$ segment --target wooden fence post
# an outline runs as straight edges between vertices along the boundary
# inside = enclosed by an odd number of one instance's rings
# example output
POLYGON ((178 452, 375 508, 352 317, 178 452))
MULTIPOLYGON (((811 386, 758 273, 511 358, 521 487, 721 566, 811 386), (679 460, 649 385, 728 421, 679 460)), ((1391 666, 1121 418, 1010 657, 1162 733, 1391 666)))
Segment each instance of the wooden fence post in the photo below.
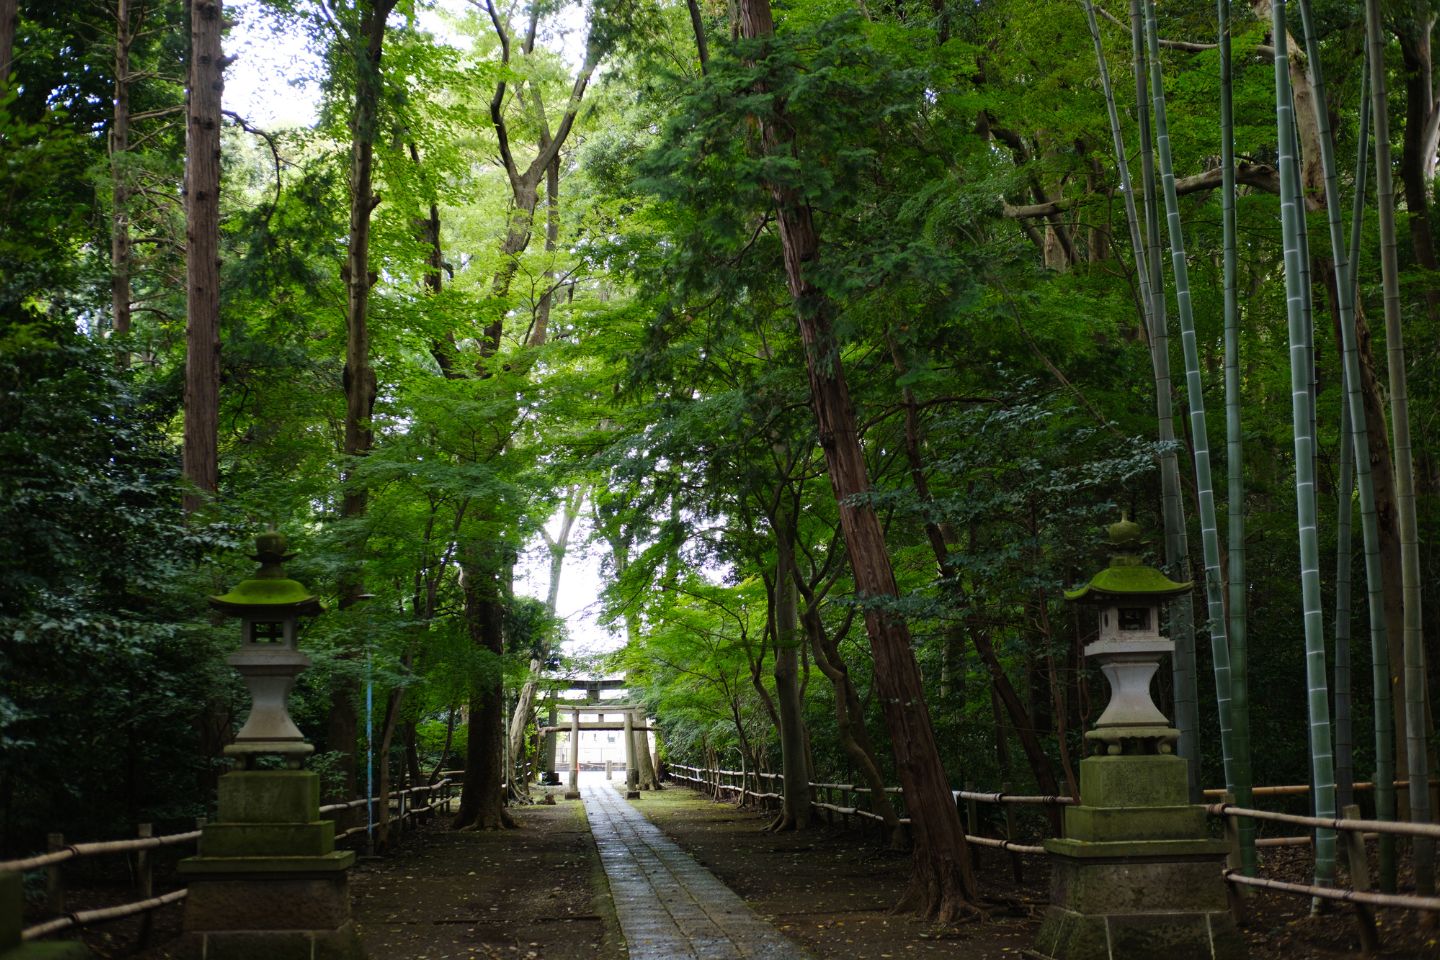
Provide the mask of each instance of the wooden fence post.
MULTIPOLYGON (((141 900, 151 899, 154 895, 154 857, 149 849, 136 850, 136 886, 138 895, 141 900)), ((137 939, 139 947, 143 948, 148 945, 151 938, 153 926, 153 911, 146 911, 142 916, 137 939)), ((143 840, 154 836, 152 823, 142 823, 137 825, 137 836, 143 840)))
MULTIPOLYGON (((977 802, 968 796, 965 800, 965 827, 967 832, 977 836, 982 834, 980 827, 977 802)), ((974 786, 972 781, 967 780, 964 784, 964 790, 968 793, 973 792, 974 786)))
MULTIPOLYGON (((1369 892, 1370 886, 1368 858, 1363 835, 1360 831, 1346 830, 1342 832, 1348 857, 1352 888, 1358 892, 1369 892)), ((1355 902, 1354 906, 1363 952, 1367 955, 1377 955, 1381 949, 1373 909, 1366 904, 1355 902)), ((1360 819, 1360 809, 1358 805, 1346 805, 1342 812, 1343 819, 1360 819)))
MULTIPOLYGON (((1002 803, 1004 810, 1006 840, 1011 843, 1015 842, 1015 823, 1014 804, 1002 803)), ((1024 884, 1022 859, 1019 854, 1012 850, 1010 856, 1013 877, 1016 884, 1024 884)), ((1010 783, 1002 783, 1001 788, 1002 797, 1010 792, 1010 783)))
MULTIPOLYGON (((150 850, 146 849, 136 850, 136 890, 141 899, 149 899, 154 896, 153 873, 153 858, 150 850)), ((147 839, 153 837, 153 823, 142 823, 137 825, 137 836, 142 839, 147 839)))
MULTIPOLYGON (((51 914, 57 916, 65 912, 65 895, 60 863, 50 864, 46 869, 46 899, 47 907, 51 914)), ((47 837, 47 852, 57 852, 65 848, 63 833, 50 833, 47 837)))

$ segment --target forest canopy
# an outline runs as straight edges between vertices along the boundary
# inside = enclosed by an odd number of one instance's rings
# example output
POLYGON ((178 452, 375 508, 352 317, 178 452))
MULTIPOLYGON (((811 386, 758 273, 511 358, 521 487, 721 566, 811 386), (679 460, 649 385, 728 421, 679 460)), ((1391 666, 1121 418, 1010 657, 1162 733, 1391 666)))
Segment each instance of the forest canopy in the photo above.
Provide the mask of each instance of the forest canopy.
MULTIPOLYGON (((332 800, 364 790, 356 759, 376 750, 384 789, 453 765, 467 771, 457 826, 504 827, 543 746, 537 705, 554 677, 622 671, 658 725, 661 758, 786 774, 782 830, 809 825, 809 780, 902 785, 916 829, 917 910, 951 920, 978 896, 949 790, 963 782, 1067 794, 1106 690, 1082 652, 1097 632, 1095 612, 1063 598, 1108 562, 1105 528, 1125 515, 1144 531, 1140 559, 1195 591, 1165 604, 1164 632, 1177 644, 1156 685, 1193 788, 1315 783, 1314 813, 1334 817, 1356 781, 1409 781, 1419 790, 1375 792, 1371 815, 1428 820, 1434 729, 1440 478, 1440 290, 1433 213, 1439 124, 1429 0, 1157 4, 1152 1, 521 0, 253 0, 247 28, 315 54, 310 88, 267 77, 274 99, 316 94, 313 124, 271 128, 223 96, 224 77, 253 68, 224 54, 231 14, 216 0, 107 0, 87 5, 0 3, 0 532, 0 847, 28 852, 48 830, 97 831, 203 813, 247 698, 223 662, 235 631, 204 604, 248 574, 254 533, 283 530, 298 555, 288 569, 330 607, 301 636, 312 660, 293 705, 332 800), (611 651, 584 659, 567 641, 565 568, 600 557, 600 612, 611 651), (369 683, 379 719, 368 741, 358 718, 369 683), (517 568, 542 571, 538 598, 516 591, 517 568)), ((1416 844, 1416 884, 1433 885, 1427 854, 1416 844)))

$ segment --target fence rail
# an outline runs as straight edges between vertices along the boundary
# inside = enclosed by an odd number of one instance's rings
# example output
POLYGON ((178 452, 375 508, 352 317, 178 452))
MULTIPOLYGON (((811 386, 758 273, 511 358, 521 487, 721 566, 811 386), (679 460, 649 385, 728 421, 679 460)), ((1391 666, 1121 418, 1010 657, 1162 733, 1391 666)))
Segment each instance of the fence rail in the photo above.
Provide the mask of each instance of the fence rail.
MULTIPOLYGON (((196 842, 201 836, 201 829, 157 836, 151 835, 151 824, 140 824, 137 838, 66 844, 61 834, 50 834, 48 852, 28 857, 0 862, 0 872, 26 872, 45 869, 47 910, 57 916, 23 929, 22 936, 26 942, 67 930, 142 914, 185 900, 189 889, 181 888, 158 896, 153 893, 154 876, 150 850, 196 842), (141 900, 88 910, 66 911, 62 864, 73 859, 114 854, 136 854, 136 888, 141 900)), ((390 792, 387 797, 376 796, 320 806, 321 819, 333 819, 333 814, 386 802, 387 814, 391 803, 396 804, 386 823, 402 828, 407 821, 431 812, 451 801, 451 788, 464 771, 445 771, 443 778, 434 783, 390 792), (418 794, 430 794, 429 802, 417 805, 410 800, 418 794)), ((366 832, 378 823, 371 821, 336 833, 337 842, 366 832)))
MULTIPOLYGON (((1440 912, 1440 897, 1370 891, 1369 864, 1364 841, 1384 834, 1419 839, 1440 839, 1440 825, 1360 819, 1358 805, 1347 806, 1341 818, 1321 818, 1239 807, 1225 791, 1206 790, 1204 796, 1223 800, 1206 806, 1207 813, 1222 819, 1232 852, 1223 874, 1232 891, 1231 908, 1239 920, 1244 905, 1236 892, 1239 888, 1258 888, 1353 905, 1364 949, 1370 954, 1379 951, 1379 934, 1371 907, 1440 912), (1241 818, 1336 831, 1344 837, 1352 884, 1350 888, 1294 883, 1270 878, 1246 876, 1239 871, 1238 822, 1241 818)), ((976 791, 968 788, 952 792, 966 828, 966 842, 1010 852, 1016 882, 1022 882, 1020 856, 1045 855, 1044 846, 1014 842, 1014 809, 1020 805, 1052 809, 1078 803, 1074 797, 1012 794, 1005 788, 997 792, 976 791), (970 832, 981 823, 976 805, 980 802, 1004 806, 1006 815, 1005 837, 992 837, 970 832)), ((783 775, 671 765, 670 778, 702 787, 715 795, 734 794, 767 802, 783 799, 783 775), (747 778, 769 781, 765 791, 749 790, 747 778)), ((859 808, 859 796, 873 791, 851 784, 811 783, 812 807, 831 817, 843 814, 847 827, 851 816, 883 821, 879 814, 859 808), (833 803, 836 793, 856 795, 855 805, 833 803)), ((1259 838, 1256 846, 1268 847, 1312 845, 1312 834, 1259 838)), ((1288 796, 1308 794, 1309 785, 1254 787, 1255 796, 1288 796)), ((903 788, 887 787, 886 792, 903 800, 903 788)), ((1356 791, 1374 788, 1372 783, 1354 784, 1356 791)), ((1406 786, 1397 780, 1397 790, 1406 786)))

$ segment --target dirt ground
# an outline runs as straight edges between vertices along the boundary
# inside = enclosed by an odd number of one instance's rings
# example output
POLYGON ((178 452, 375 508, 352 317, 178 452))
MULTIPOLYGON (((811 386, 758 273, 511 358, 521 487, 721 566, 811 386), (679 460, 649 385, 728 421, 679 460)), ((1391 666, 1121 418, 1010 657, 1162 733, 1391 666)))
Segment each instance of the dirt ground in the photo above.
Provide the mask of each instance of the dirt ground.
MULTIPOLYGON (((361 860, 351 874, 353 912, 370 960, 623 960, 626 956, 606 881, 583 809, 578 801, 561 802, 554 806, 536 805, 512 810, 522 829, 486 832, 453 832, 443 818, 402 836, 392 856, 361 860)), ((84 936, 98 957, 174 960, 169 942, 178 935, 183 907, 173 906, 154 912, 149 942, 157 945, 141 951, 139 921, 128 920, 88 929, 84 936)))
MULTIPOLYGON (((1008 853, 976 848, 978 880, 989 901, 990 919, 943 929, 888 912, 904 892, 909 856, 885 852, 873 835, 827 827, 800 834, 764 834, 765 814, 715 802, 688 789, 672 787, 658 794, 645 794, 637 804, 676 841, 767 918, 822 960, 871 960, 875 958, 964 957, 968 960, 998 960, 1023 956, 1031 946, 1048 898, 1048 870, 1042 859, 1024 858, 1024 884, 1015 884, 1008 853)), ((1263 891, 1247 900, 1246 935, 1252 960, 1332 960, 1362 956, 1353 912, 1346 907, 1312 918, 1305 898, 1263 891)), ((1416 914, 1382 910, 1378 918, 1383 955, 1390 960, 1440 960, 1440 931, 1420 929, 1416 914)), ((1311 865, 1307 848, 1262 850, 1264 875, 1304 882, 1311 865)))
POLYGON ((758 912, 820 960, 881 960, 885 958, 965 958, 971 960, 1018 958, 1032 944, 1044 903, 1045 874, 1027 868, 1024 887, 1014 885, 1008 854, 982 853, 977 872, 985 889, 994 896, 990 921, 943 929, 890 911, 904 892, 909 871, 909 855, 887 851, 872 832, 825 827, 800 833, 772 834, 763 832, 766 815, 715 802, 688 789, 668 786, 663 792, 644 794, 636 804, 683 848, 740 895, 758 912))
POLYGON ((363 864, 352 876, 353 910, 371 960, 444 960, 448 958, 520 958, 532 960, 623 960, 625 954, 603 870, 580 802, 561 802, 554 806, 536 805, 513 810, 520 830, 455 833, 440 824, 411 836, 395 857, 363 864))
MULTIPOLYGON (((522 830, 456 834, 441 820, 404 836, 392 857, 363 861, 352 874, 355 915, 372 960, 448 960, 452 958, 521 958, 525 960, 624 960, 626 955, 603 872, 579 801, 515 809, 522 830)), ((692 791, 674 786, 636 801, 640 808, 692 855, 818 960, 883 960, 887 958, 957 958, 993 960, 1022 957, 1031 945, 1047 900, 1047 869, 1042 859, 1024 858, 1024 883, 1015 884, 1009 854, 979 849, 977 871, 990 913, 988 920, 942 929, 890 912, 907 883, 908 855, 887 852, 871 833, 826 826, 800 834, 764 833, 767 814, 715 802, 692 791)), ((1247 901, 1246 935, 1253 960, 1332 960, 1361 956, 1353 913, 1344 907, 1313 918, 1303 897, 1262 892, 1247 901)), ((130 920, 94 927, 83 934, 99 958, 171 959, 165 943, 179 932, 181 907, 168 907, 152 914, 148 951, 140 948, 141 920, 130 920)), ((1378 918, 1385 957, 1394 960, 1440 960, 1440 931, 1420 928, 1418 915, 1382 910, 1378 918)), ((1305 847, 1262 850, 1264 875, 1304 882, 1311 865, 1305 847)), ((124 901, 127 891, 75 889, 71 909, 124 901)))

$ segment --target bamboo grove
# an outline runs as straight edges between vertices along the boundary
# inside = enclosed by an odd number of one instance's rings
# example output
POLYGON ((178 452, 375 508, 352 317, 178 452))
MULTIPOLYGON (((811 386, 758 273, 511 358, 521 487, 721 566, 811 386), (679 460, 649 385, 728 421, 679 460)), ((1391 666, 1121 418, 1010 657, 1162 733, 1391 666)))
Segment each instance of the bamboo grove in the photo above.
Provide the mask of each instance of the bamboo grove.
MULTIPOLYGON (((0 4, 0 384, 5 557, 0 571, 0 844, 19 850, 97 803, 111 822, 203 813, 243 696, 220 659, 232 640, 203 606, 247 565, 242 546, 257 527, 283 528, 301 551, 292 571, 328 599, 303 641, 316 662, 295 703, 331 795, 354 796, 368 750, 383 793, 455 765, 467 771, 456 829, 507 828, 542 744, 543 694, 553 676, 623 670, 659 724, 664 757, 785 773, 786 804, 773 829, 809 828, 808 780, 903 785, 916 837, 909 909, 947 921, 970 913, 983 895, 949 791, 963 782, 1068 791, 1105 687, 1079 653, 1096 627, 1061 596, 1105 561, 1099 530, 1125 511, 1147 529, 1150 560, 1197 590, 1166 608, 1176 653, 1159 689, 1195 792, 1222 785, 1246 806, 1257 784, 1314 783, 1312 812, 1332 818, 1368 780, 1367 814, 1430 821, 1437 564, 1440 295, 1433 217, 1440 109, 1430 45, 1438 13, 1420 0, 1218 0, 1213 7, 1132 0, 537 2, 386 0, 98 0, 74 11, 0 4), (251 67, 225 44, 241 31, 308 56, 270 95, 312 101, 313 123, 269 125, 230 105, 224 83, 251 67), (588 604, 611 641, 586 647, 574 611, 588 604), (367 736, 360 717, 368 688, 377 718, 367 736)), ((1433 849, 1384 842, 1382 883, 1434 890, 1433 849)), ((1316 881, 1333 878, 1335 837, 1318 832, 1316 881)), ((1256 870, 1253 828, 1242 836, 1246 871, 1256 870)), ((896 828, 897 810, 877 791, 875 811, 896 828)))

